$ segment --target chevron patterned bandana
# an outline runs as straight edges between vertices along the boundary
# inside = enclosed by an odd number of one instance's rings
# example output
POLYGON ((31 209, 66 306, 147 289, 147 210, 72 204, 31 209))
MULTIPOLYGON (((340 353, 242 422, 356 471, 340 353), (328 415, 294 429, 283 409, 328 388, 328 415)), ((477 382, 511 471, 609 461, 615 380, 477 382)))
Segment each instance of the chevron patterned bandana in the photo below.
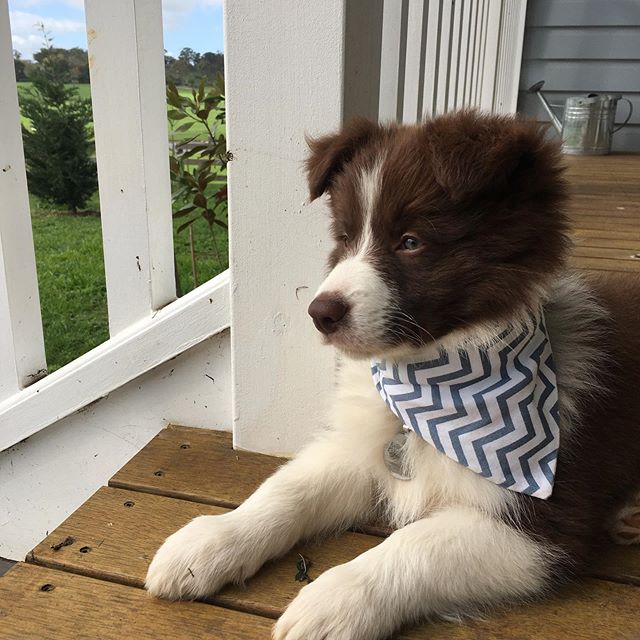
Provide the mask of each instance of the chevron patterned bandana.
POLYGON ((412 362, 372 362, 372 374, 377 389, 391 410, 407 427, 447 456, 493 482, 514 491, 545 499, 552 494, 559 444, 558 396, 552 350, 545 327, 543 313, 540 309, 525 326, 511 327, 502 332, 491 345, 485 348, 474 347, 456 351, 443 351, 434 346, 432 358, 426 361, 412 362))

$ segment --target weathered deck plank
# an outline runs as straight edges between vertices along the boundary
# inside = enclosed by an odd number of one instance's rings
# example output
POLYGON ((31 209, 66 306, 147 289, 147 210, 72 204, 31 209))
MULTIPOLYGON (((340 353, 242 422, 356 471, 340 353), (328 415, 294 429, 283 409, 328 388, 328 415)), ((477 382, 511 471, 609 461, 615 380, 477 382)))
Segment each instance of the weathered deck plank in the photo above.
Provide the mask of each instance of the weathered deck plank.
POLYGON ((618 260, 606 258, 574 256, 570 258, 569 263, 573 268, 584 271, 607 271, 627 273, 630 272, 640 272, 640 261, 630 260, 618 260))
POLYGON ((110 486, 163 495, 233 508, 245 500, 259 484, 272 474, 285 461, 281 458, 233 450, 231 433, 226 432, 170 426, 162 431, 110 480, 110 486))
POLYGON ((640 259, 635 257, 640 245, 640 183, 637 178, 640 173, 640 155, 628 155, 566 157, 571 195, 569 207, 576 247, 570 262, 575 269, 640 272, 640 259), (613 244, 608 240, 621 240, 626 244, 613 244))
MULTIPOLYGON (((136 587, 141 587, 151 556, 164 537, 197 514, 224 513, 224 508, 160 496, 104 487, 40 545, 33 552, 32 560, 55 570, 67 571, 136 587), (54 551, 50 546, 70 537, 75 541, 54 551)), ((629 623, 628 618, 636 609, 639 593, 637 588, 591 580, 574 587, 556 598, 528 607, 519 607, 483 621, 458 625, 445 623, 419 627, 401 635, 413 640, 427 638, 465 640, 473 638, 526 638, 530 640, 557 637, 556 632, 573 633, 566 637, 593 640, 603 637, 602 628, 614 630, 619 638, 638 638, 640 633, 640 621, 629 623)), ((228 587, 210 601, 215 604, 275 619, 303 585, 295 581, 297 550, 277 561, 269 564, 243 587, 228 587)), ((298 549, 312 562, 309 575, 314 578, 335 564, 347 561, 380 541, 371 536, 348 533, 340 537, 298 549)), ((180 614, 185 604, 172 605, 180 614)))
POLYGON ((402 638, 408 640, 557 640, 638 640, 640 636, 640 617, 637 613, 640 594, 638 588, 595 580, 590 580, 563 591, 561 596, 530 605, 513 608, 501 613, 486 616, 480 620, 471 620, 463 624, 447 623, 421 626, 403 633, 402 638))
MULTIPOLYGON (((224 508, 166 497, 111 488, 102 488, 31 552, 27 560, 46 566, 141 588, 149 564, 154 553, 166 537, 198 515, 225 513, 224 508), (71 538, 74 542, 56 550, 51 547, 71 538)), ((310 561, 309 576, 314 578, 333 566, 346 562, 381 542, 379 537, 347 532, 337 537, 300 545, 282 558, 265 566, 245 587, 229 586, 212 598, 212 602, 236 609, 274 618, 278 617, 304 584, 295 580, 299 552, 310 561)))
POLYGON ((199 638, 222 640, 269 640, 272 620, 202 603, 172 603, 151 598, 141 590, 69 573, 21 563, 12 568, 0 581, 0 636, 4 640, 120 640, 128 639, 157 640, 168 638, 172 640, 192 640, 199 638))
MULTIPOLYGON (((243 482, 235 486, 230 486, 223 474, 213 472, 208 460, 220 458, 219 448, 229 452, 231 445, 230 433, 191 429, 175 425, 162 432, 147 445, 144 457, 140 454, 134 458, 115 475, 109 485, 134 490, 180 497, 187 495, 187 499, 206 504, 238 506, 267 476, 251 477, 252 469, 258 468, 265 472, 271 465, 274 470, 282 460, 259 454, 244 454, 236 461, 234 457, 233 472, 236 477, 243 478, 243 482), (172 470, 171 475, 153 476, 154 460, 161 460, 166 467, 172 470), (186 442, 189 437, 192 449, 180 449, 180 444, 186 442), (180 492, 174 489, 181 486, 180 492), (261 462, 260 458, 268 458, 261 462)), ((640 546, 620 547, 611 544, 610 549, 604 554, 595 575, 616 581, 640 584, 640 546)), ((367 528, 367 533, 377 533, 376 528, 367 528)))

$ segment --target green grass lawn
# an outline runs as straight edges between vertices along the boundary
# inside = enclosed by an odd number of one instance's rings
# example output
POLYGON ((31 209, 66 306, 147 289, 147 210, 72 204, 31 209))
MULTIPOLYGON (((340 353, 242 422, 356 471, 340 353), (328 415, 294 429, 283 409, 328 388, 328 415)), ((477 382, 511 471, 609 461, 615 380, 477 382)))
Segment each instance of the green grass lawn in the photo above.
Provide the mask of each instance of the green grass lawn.
MULTIPOLYGON (((75 216, 53 212, 32 197, 32 218, 46 351, 49 371, 55 370, 96 346, 108 338, 108 319, 100 220, 98 216, 75 216)), ((197 251, 198 283, 202 283, 228 267, 228 238, 225 229, 215 226, 213 236, 206 222, 199 220, 194 224, 194 243, 197 251), (215 257, 214 236, 220 255, 220 261, 215 257)), ((188 231, 174 234, 175 256, 183 294, 195 288, 192 273, 188 231)), ((97 209, 97 197, 88 206, 97 209)), ((174 222, 174 231, 182 221, 174 222)))
MULTIPOLYGON (((100 219, 97 215, 74 216, 67 213, 56 212, 36 197, 31 197, 32 220, 47 359, 49 371, 56 370, 109 338, 106 293, 100 219)), ((193 224, 193 231, 197 270, 197 284, 194 280, 188 229, 178 233, 177 228, 186 221, 186 217, 174 221, 174 251, 180 290, 184 294, 228 267, 228 236, 226 231, 217 225, 211 230, 206 222, 200 218, 193 224)), ((187 139, 193 137, 205 137, 206 129, 200 124, 195 124, 190 131, 177 133, 175 139, 187 139)), ((67 85, 76 88, 82 97, 90 97, 89 84, 67 85)), ((99 211, 99 200, 96 192, 87 205, 88 210, 99 211)), ((20 92, 27 91, 31 83, 18 83, 20 92)), ((169 138, 172 133, 168 124, 167 154, 169 138)), ((180 93, 190 93, 190 89, 182 88, 180 93)), ((23 124, 29 126, 29 121, 23 118, 23 124)))

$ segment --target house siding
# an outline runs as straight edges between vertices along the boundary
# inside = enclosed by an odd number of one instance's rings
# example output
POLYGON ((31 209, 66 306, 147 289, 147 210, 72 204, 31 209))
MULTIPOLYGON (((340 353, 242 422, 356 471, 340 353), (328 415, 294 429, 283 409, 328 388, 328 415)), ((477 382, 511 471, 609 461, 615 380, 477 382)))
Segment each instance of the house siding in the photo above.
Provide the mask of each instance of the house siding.
MULTIPOLYGON (((526 92, 529 87, 539 80, 545 80, 544 92, 551 104, 563 106, 568 96, 592 93, 618 93, 632 101, 634 110, 630 122, 613 137, 613 151, 640 151, 640 0, 528 0, 519 90, 518 111, 548 123, 549 118, 536 96, 526 92)), ((619 102, 615 122, 621 124, 627 116, 628 104, 619 102)), ((561 118, 562 109, 558 108, 557 113, 561 118)))

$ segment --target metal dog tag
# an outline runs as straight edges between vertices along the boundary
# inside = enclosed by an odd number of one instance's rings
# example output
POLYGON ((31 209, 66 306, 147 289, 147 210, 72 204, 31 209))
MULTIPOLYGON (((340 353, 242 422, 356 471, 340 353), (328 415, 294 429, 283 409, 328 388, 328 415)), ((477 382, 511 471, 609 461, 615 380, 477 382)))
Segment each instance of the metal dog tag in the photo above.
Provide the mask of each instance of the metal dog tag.
POLYGON ((406 481, 413 479, 413 476, 408 473, 405 467, 405 454, 404 450, 409 433, 406 431, 402 431, 394 436, 384 447, 383 455, 385 464, 393 477, 399 480, 406 481))

